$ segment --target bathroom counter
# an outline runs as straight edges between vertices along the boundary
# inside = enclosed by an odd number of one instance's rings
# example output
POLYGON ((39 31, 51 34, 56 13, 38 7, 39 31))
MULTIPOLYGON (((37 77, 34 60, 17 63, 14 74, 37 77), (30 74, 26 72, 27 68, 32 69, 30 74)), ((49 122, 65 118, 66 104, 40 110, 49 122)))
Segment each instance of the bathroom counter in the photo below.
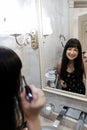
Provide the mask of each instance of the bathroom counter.
POLYGON ((52 130, 74 130, 72 129, 67 127, 60 124, 56 129, 53 125, 53 121, 50 120, 42 116, 40 116, 41 125, 42 129, 43 130, 44 127, 46 130, 46 127, 52 127, 52 130))
MULTIPOLYGON (((66 116, 63 116, 63 118, 59 124, 59 125, 56 129, 53 125, 54 121, 55 121, 58 114, 59 113, 54 113, 48 116, 43 114, 44 113, 41 113, 40 118, 42 128, 47 127, 45 126, 50 127, 52 127, 52 129, 50 130, 75 130, 77 125, 78 120, 76 120, 66 116)), ((84 126, 83 130, 87 130, 87 124, 84 124, 84 126)), ((49 130, 51 129, 42 129, 45 130, 49 130)))

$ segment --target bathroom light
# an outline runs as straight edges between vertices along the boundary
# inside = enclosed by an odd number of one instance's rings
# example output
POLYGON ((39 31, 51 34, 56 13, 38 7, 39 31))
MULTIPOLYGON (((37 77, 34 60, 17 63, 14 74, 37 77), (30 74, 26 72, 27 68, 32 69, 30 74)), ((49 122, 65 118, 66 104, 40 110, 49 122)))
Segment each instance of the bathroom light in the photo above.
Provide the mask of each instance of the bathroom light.
POLYGON ((31 44, 31 46, 33 49, 37 49, 38 47, 37 33, 36 29, 32 29, 32 31, 30 33, 20 34, 15 33, 10 35, 11 37, 12 35, 15 39, 16 43, 20 46, 26 46, 27 44, 31 44))
POLYGON ((52 34, 52 30, 50 18, 43 12, 42 22, 43 32, 43 36, 45 36, 45 37, 51 34, 52 34))
POLYGON ((18 34, 14 33, 16 34, 12 34, 9 36, 14 36, 15 38, 16 43, 20 46, 27 45, 28 43, 28 41, 26 45, 25 41, 27 41, 27 37, 25 40, 25 36, 30 34, 24 34, 26 35, 22 34, 18 34), (20 39, 22 39, 22 43, 19 39, 18 41, 19 37, 23 37, 20 39))

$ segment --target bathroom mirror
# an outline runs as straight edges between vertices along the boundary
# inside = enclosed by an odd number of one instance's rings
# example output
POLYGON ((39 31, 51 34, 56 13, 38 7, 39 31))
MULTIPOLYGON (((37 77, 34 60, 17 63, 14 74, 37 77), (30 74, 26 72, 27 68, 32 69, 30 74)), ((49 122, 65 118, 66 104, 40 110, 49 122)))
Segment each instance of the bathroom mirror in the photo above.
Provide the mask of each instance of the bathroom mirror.
POLYGON ((86 94, 84 95, 66 91, 59 89, 56 88, 57 79, 56 81, 55 79, 55 74, 54 76, 55 70, 55 68, 57 64, 57 62, 60 62, 62 57, 63 50, 67 40, 70 38, 77 38, 81 41, 82 47, 82 51, 87 51, 87 43, 86 45, 87 37, 87 0, 53 0, 40 0, 41 14, 40 28, 41 32, 40 41, 40 57, 41 73, 41 77, 42 89, 45 91, 68 97, 77 99, 87 101, 87 82, 85 78, 85 80, 86 94), (49 80, 54 81, 50 83, 49 84, 49 80), (51 77, 48 76, 51 75, 51 77))

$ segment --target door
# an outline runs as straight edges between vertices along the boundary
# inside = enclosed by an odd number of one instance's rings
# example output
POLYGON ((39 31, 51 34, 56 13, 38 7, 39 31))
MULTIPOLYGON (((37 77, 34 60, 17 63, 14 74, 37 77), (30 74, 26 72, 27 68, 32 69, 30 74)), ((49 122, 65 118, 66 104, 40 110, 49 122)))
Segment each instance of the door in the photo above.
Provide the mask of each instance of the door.
POLYGON ((87 14, 86 14, 79 16, 78 22, 79 28, 79 33, 78 31, 79 36, 79 40, 80 40, 82 45, 82 49, 83 51, 87 51, 87 14))

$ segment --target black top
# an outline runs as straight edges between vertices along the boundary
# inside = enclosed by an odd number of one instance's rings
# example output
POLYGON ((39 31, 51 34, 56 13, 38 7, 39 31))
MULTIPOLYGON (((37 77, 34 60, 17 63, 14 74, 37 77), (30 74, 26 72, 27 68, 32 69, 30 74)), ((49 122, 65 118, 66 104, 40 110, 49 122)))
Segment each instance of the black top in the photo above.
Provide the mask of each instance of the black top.
POLYGON ((67 88, 63 88, 62 86, 62 90, 64 90, 77 93, 82 94, 86 95, 85 94, 85 86, 83 82, 83 81, 80 80, 80 82, 77 76, 77 72, 75 71, 74 71, 71 73, 70 73, 66 71, 65 76, 63 76, 67 78, 63 79, 67 85, 67 88))

